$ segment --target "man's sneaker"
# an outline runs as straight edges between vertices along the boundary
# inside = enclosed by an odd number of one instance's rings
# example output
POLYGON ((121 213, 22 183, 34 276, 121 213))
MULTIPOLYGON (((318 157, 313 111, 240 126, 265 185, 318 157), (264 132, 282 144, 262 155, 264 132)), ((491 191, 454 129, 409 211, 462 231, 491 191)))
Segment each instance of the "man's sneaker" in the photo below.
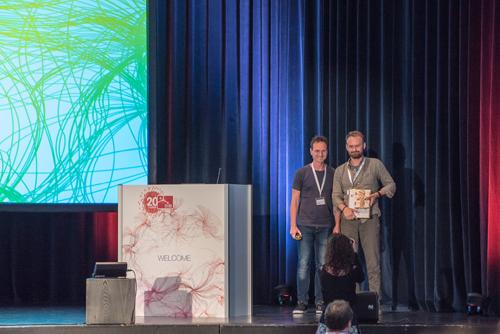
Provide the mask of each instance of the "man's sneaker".
POLYGON ((304 303, 300 302, 298 302, 298 303, 294 310, 293 309, 293 314, 304 314, 307 309, 307 307, 304 303))
POLYGON ((316 311, 315 309, 316 314, 322 314, 324 309, 324 304, 325 303, 321 302, 317 304, 316 305, 316 311))

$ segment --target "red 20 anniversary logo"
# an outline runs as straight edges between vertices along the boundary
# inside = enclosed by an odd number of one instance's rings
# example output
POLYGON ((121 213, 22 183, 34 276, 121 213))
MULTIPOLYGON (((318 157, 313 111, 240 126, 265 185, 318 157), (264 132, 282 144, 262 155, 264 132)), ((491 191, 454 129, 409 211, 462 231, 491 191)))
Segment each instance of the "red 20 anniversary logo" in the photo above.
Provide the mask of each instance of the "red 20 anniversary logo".
POLYGON ((173 207, 173 196, 160 194, 158 191, 147 191, 144 195, 142 201, 142 205, 146 213, 153 214, 163 210, 172 209, 173 207))

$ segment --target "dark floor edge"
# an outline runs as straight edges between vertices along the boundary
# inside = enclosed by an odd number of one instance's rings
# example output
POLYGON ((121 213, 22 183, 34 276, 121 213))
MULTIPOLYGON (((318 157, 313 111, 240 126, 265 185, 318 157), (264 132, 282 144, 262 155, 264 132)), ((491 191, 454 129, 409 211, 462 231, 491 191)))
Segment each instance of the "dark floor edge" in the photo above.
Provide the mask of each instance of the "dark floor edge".
MULTIPOLYGON (((127 334, 230 334, 314 334, 317 328, 317 324, 180 324, 178 325, 77 325, 71 326, 65 325, 13 326, 4 326, 0 327, 0 334, 8 333, 21 334, 127 334)), ((435 333, 484 334, 496 334, 500 333, 499 326, 475 324, 466 325, 460 324, 443 324, 437 325, 415 324, 362 324, 360 327, 362 334, 380 334, 384 333, 399 334, 431 334, 435 333)))

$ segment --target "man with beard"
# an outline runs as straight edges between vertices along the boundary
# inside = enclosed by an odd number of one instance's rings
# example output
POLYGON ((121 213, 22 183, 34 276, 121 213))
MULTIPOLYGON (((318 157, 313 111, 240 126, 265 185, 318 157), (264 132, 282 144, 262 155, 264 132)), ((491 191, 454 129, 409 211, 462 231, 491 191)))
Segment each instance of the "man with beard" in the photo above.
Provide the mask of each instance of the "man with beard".
POLYGON ((380 231, 379 227, 381 212, 378 203, 379 199, 385 196, 391 198, 395 195, 396 185, 393 179, 381 161, 374 158, 364 157, 363 153, 366 148, 364 135, 359 131, 350 131, 346 137, 346 149, 350 159, 335 170, 332 195, 333 203, 341 212, 341 218, 340 229, 343 234, 355 240, 356 244, 362 247, 366 263, 369 286, 369 290, 377 292, 380 297, 380 252, 379 247, 380 231), (350 205, 349 196, 357 193, 361 190, 370 190, 370 195, 364 198, 370 202, 369 218, 358 218, 356 206, 350 205))
MULTIPOLYGON (((303 314, 307 309, 311 262, 313 255, 315 260, 315 293, 316 313, 321 314, 324 306, 322 292, 320 284, 319 273, 324 262, 327 240, 332 231, 334 219, 334 210, 332 202, 332 190, 334 169, 325 163, 328 152, 328 140, 322 136, 315 136, 310 143, 310 151, 312 162, 296 171, 292 187, 292 197, 290 207, 290 236, 298 241, 297 288, 297 305, 292 314, 303 314)), ((339 220, 339 213, 335 210, 336 214, 335 218, 339 220)))

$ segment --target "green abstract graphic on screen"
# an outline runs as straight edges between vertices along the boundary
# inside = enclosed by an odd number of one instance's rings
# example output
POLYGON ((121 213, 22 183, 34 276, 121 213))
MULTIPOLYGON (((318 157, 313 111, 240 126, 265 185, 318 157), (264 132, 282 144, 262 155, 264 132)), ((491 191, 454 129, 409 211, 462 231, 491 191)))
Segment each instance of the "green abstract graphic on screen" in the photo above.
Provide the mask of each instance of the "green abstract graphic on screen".
POLYGON ((0 4, 0 135, 0 203, 117 203, 117 184, 147 184, 147 61, 146 0, 57 0, 43 1, 3 0, 0 4))

